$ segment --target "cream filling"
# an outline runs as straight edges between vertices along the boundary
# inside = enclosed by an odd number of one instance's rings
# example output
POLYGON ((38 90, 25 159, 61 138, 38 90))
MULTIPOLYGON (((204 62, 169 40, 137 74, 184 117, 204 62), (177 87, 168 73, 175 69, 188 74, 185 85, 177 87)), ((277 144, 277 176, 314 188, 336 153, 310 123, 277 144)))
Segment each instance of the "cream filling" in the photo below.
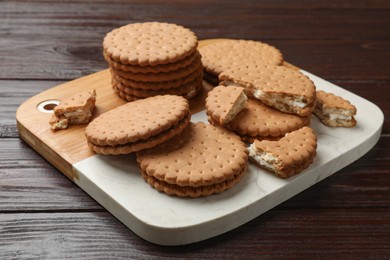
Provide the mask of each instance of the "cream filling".
POLYGON ((331 114, 333 113, 329 114, 329 119, 332 120, 352 120, 352 116, 347 116, 339 114, 331 114))
POLYGON ((282 103, 292 107, 305 108, 307 105, 307 103, 300 101, 295 100, 288 97, 286 98, 280 98, 282 97, 277 98, 273 97, 272 99, 272 95, 268 95, 263 91, 260 89, 255 89, 253 92, 253 96, 258 99, 265 98, 270 99, 271 103, 275 104, 278 103, 282 103))
POLYGON ((248 148, 249 156, 254 160, 260 165, 275 172, 276 171, 277 171, 274 164, 278 162, 279 161, 276 157, 271 154, 273 153, 261 152, 259 153, 257 149, 254 144, 251 144, 248 148))
POLYGON ((245 87, 237 83, 230 81, 223 81, 223 85, 226 86, 230 86, 241 87, 245 87))
POLYGON ((264 92, 263 91, 259 89, 255 89, 253 92, 253 96, 258 99, 259 99, 265 96, 264 92))
POLYGON ((305 103, 300 101, 290 100, 286 99, 288 100, 282 100, 282 103, 284 103, 290 106, 302 108, 304 108, 308 105, 305 103))
POLYGON ((67 112, 63 113, 63 117, 64 116, 67 118, 75 117, 79 117, 84 116, 85 112, 84 110, 80 109, 76 109, 75 111, 67 112))
POLYGON ((70 124, 77 124, 86 122, 91 116, 90 110, 86 111, 82 109, 77 109, 74 111, 70 112, 66 112, 62 115, 68 119, 70 124))
POLYGON ((226 86, 232 86, 243 87, 245 88, 245 92, 248 93, 248 92, 255 98, 260 100, 265 98, 269 100, 270 103, 275 104, 280 103, 285 104, 291 107, 305 108, 308 104, 304 102, 296 100, 293 99, 288 96, 284 97, 286 98, 280 97, 275 97, 275 95, 270 95, 266 93, 262 90, 258 88, 255 88, 251 90, 246 87, 234 82, 230 81, 225 81, 222 83, 226 86))

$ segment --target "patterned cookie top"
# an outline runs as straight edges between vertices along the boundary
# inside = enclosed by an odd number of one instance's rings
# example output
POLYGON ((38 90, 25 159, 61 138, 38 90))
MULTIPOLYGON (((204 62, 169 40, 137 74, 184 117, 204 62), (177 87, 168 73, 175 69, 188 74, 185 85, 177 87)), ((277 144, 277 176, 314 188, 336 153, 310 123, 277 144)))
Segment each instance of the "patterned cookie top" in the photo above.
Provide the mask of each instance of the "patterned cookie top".
POLYGON ((248 157, 245 145, 238 136, 224 129, 199 122, 200 123, 190 123, 188 127, 179 135, 151 149, 141 151, 137 153, 137 160, 143 173, 170 184, 175 184, 181 186, 197 187, 210 185, 223 182, 241 173, 246 166, 248 157))
POLYGON ((103 48, 106 55, 115 61, 126 64, 145 66, 152 66, 162 64, 173 63, 189 55, 195 51, 197 46, 197 36, 190 30, 178 25, 166 23, 152 22, 140 23, 129 24, 113 30, 106 35, 103 42, 103 48))
POLYGON ((272 136, 277 137, 300 128, 308 124, 309 122, 309 117, 303 117, 291 114, 284 113, 265 105, 258 101, 252 99, 248 99, 247 108, 239 113, 232 121, 225 125, 229 129, 243 135, 247 135, 255 137, 258 136, 263 137, 272 136))
POLYGON ((170 95, 161 95, 139 100, 125 104, 102 114, 91 122, 86 128, 86 136, 88 141, 96 145, 105 146, 114 146, 142 140, 146 140, 151 137, 159 134, 178 124, 178 122, 184 118, 190 113, 188 100, 180 96, 170 95))
POLYGON ((256 96, 256 91, 272 94, 282 94, 296 96, 304 96, 306 103, 311 103, 315 100, 316 92, 314 83, 306 76, 298 70, 293 69, 282 66, 262 65, 264 66, 247 66, 249 67, 232 66, 224 71, 219 76, 220 81, 228 81, 238 83, 246 86, 250 91, 254 92, 254 96, 256 96))
POLYGON ((343 98, 332 93, 325 92, 325 91, 320 90, 316 92, 317 100, 317 102, 320 102, 322 106, 322 109, 340 109, 349 111, 348 115, 355 115, 357 110, 356 111, 356 107, 347 100, 343 98))
POLYGON ((265 152, 270 153, 275 156, 280 160, 281 165, 277 166, 281 169, 285 169, 293 167, 297 167, 303 164, 308 160, 316 155, 317 141, 316 135, 313 130, 309 127, 304 127, 300 129, 287 134, 286 136, 277 141, 270 141, 266 140, 262 141, 255 140, 254 145, 258 152, 265 152))
POLYGON ((247 98, 244 92, 244 88, 231 86, 232 87, 218 86, 209 91, 207 96, 205 106, 208 114, 217 122, 224 124, 229 122, 234 119, 235 116, 246 107, 247 98))
POLYGON ((216 75, 229 68, 233 65, 244 67, 248 65, 255 66, 265 64, 281 65, 283 61, 282 53, 274 47, 258 41, 242 40, 235 40, 231 39, 229 40, 225 40, 218 42, 209 44, 199 49, 202 56, 202 63, 207 72, 216 75))

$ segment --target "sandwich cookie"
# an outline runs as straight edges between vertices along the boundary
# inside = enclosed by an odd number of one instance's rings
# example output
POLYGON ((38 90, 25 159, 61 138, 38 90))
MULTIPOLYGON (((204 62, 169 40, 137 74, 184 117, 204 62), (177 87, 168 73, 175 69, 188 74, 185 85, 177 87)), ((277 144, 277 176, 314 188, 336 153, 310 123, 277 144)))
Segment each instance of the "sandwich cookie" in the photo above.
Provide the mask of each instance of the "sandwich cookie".
POLYGON ((185 77, 176 80, 157 82, 145 82, 128 79, 126 79, 115 74, 111 71, 112 77, 116 82, 118 82, 127 87, 135 89, 148 90, 167 90, 175 88, 178 88, 191 82, 202 76, 202 69, 198 69, 200 70, 197 70, 193 73, 185 77))
POLYGON ((198 44, 196 35, 190 30, 179 25, 167 23, 153 22, 147 22, 145 23, 137 23, 129 24, 113 30, 106 35, 103 41, 103 50, 106 56, 113 60, 122 64, 142 66, 153 66, 175 62, 184 58, 195 52, 198 44))
POLYGON ((53 130, 66 129, 69 125, 74 124, 85 124, 89 122, 92 116, 93 111, 95 107, 96 98, 96 94, 95 89, 91 91, 85 91, 81 93, 74 95, 63 100, 53 109, 53 115, 49 123, 53 130))
POLYGON ((274 66, 268 65, 266 66, 256 66, 243 68, 239 67, 232 67, 222 72, 219 77, 223 85, 229 86, 231 85, 244 87, 248 96, 259 100, 265 104, 286 113, 292 113, 301 116, 309 116, 314 108, 316 95, 316 89, 314 83, 300 71, 282 66, 274 66))
POLYGON ((238 136, 224 129, 200 122, 198 123, 190 123, 188 127, 179 135, 153 148, 144 150, 137 152, 137 160, 143 177, 151 186, 160 191, 170 195, 174 195, 182 197, 195 197, 206 196, 222 192, 234 186, 246 173, 248 156, 245 145, 238 136))
POLYGON ((266 140, 262 141, 257 140, 252 144, 248 148, 250 160, 260 167, 275 173, 278 177, 286 178, 299 173, 310 165, 313 161, 316 155, 317 141, 316 135, 312 129, 308 127, 304 127, 300 129, 287 134, 284 137, 277 141, 270 141, 266 140))
POLYGON ((136 73, 125 71, 119 70, 111 67, 111 72, 115 75, 117 75, 123 78, 132 80, 136 81, 147 82, 162 82, 176 80, 184 78, 188 76, 196 71, 200 71, 202 65, 200 59, 196 59, 195 61, 186 67, 173 71, 161 73, 136 73))
POLYGON ((194 80, 176 88, 171 88, 164 90, 148 90, 133 88, 125 85, 119 82, 114 78, 112 78, 112 84, 113 88, 123 92, 128 95, 131 95, 140 98, 144 98, 159 95, 169 94, 174 95, 179 95, 184 96, 192 92, 198 88, 202 86, 202 72, 201 74, 194 79, 194 80))
POLYGON ((247 99, 247 107, 237 114, 233 120, 226 124, 222 125, 206 110, 208 114, 208 119, 210 123, 217 126, 221 126, 229 130, 234 132, 243 138, 244 141, 253 141, 254 139, 263 140, 276 140, 281 138, 287 133, 301 128, 309 124, 310 120, 310 117, 303 117, 291 114, 284 113, 263 104, 259 101, 252 99, 247 99))
POLYGON ((321 90, 316 92, 316 103, 315 108, 313 112, 321 121, 324 124, 331 127, 354 127, 357 123, 354 117, 357 111, 355 106, 348 101, 341 97, 337 96, 332 93, 328 93, 321 90))
POLYGON ((143 66, 123 64, 114 60, 110 58, 104 53, 103 54, 105 59, 109 65, 111 67, 118 70, 127 72, 138 73, 164 73, 172 71, 175 71, 188 66, 196 60, 200 60, 200 53, 197 51, 195 51, 187 57, 176 62, 172 63, 158 65, 152 66, 143 66))
POLYGON ((102 114, 96 118, 86 127, 85 133, 90 149, 99 154, 125 154, 153 147, 173 137, 178 134, 188 125, 191 115, 188 100, 180 96, 170 95, 161 95, 139 100, 125 104, 102 114))
POLYGON ((202 57, 202 63, 208 79, 212 82, 218 81, 218 75, 232 66, 236 67, 238 66, 242 67, 259 65, 263 64, 276 65, 282 65, 283 61, 282 53, 276 48, 263 42, 247 40, 241 40, 227 39, 206 45, 200 48, 200 52, 202 57))
MULTIPOLYGON (((117 85, 113 84, 113 88, 116 93, 122 98, 130 102, 141 99, 146 98, 145 96, 138 96, 138 94, 130 94, 128 90, 130 90, 128 88, 124 90, 121 90, 121 87, 117 85)), ((168 94, 177 95, 179 95, 189 100, 190 99, 194 98, 203 88, 202 82, 194 87, 193 85, 189 91, 185 93, 179 94, 174 91, 163 91, 168 94)), ((155 96, 153 93, 150 97, 155 96)))

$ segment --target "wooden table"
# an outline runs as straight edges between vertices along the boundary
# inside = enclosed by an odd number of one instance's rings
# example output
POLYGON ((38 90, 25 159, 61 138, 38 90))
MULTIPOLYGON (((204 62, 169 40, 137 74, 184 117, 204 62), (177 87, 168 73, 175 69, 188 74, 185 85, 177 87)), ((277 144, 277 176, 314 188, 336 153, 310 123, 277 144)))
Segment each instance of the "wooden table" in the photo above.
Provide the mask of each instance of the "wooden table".
POLYGON ((49 259, 58 258, 143 258, 148 259, 161 257, 228 258, 316 258, 349 259, 388 258, 390 254, 390 124, 387 117, 390 113, 390 2, 385 0, 363 1, 348 0, 304 1, 160 1, 152 0, 144 1, 104 0, 58 1, 41 0, 37 1, 0 1, 0 250, 0 258, 45 258, 49 259), (199 243, 177 247, 166 247, 154 245, 139 238, 79 188, 19 139, 15 119, 16 108, 26 99, 59 84, 106 68, 102 55, 101 40, 107 32, 124 24, 145 21, 160 21, 177 23, 192 29, 202 39, 223 37, 261 40, 279 48, 287 61, 332 82, 377 104, 385 114, 385 121, 381 138, 375 147, 360 159, 330 177, 248 223, 223 235, 199 243))

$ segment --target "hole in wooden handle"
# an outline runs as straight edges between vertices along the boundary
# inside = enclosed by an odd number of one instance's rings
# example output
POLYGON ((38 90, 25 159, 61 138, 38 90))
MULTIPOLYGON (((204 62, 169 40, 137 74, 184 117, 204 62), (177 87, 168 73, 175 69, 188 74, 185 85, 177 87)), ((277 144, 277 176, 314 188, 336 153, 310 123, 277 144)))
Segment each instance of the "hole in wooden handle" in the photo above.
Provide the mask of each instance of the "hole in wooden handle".
POLYGON ((40 112, 47 113, 53 113, 53 111, 54 107, 58 105, 60 101, 58 100, 47 100, 38 104, 37 108, 40 112))

